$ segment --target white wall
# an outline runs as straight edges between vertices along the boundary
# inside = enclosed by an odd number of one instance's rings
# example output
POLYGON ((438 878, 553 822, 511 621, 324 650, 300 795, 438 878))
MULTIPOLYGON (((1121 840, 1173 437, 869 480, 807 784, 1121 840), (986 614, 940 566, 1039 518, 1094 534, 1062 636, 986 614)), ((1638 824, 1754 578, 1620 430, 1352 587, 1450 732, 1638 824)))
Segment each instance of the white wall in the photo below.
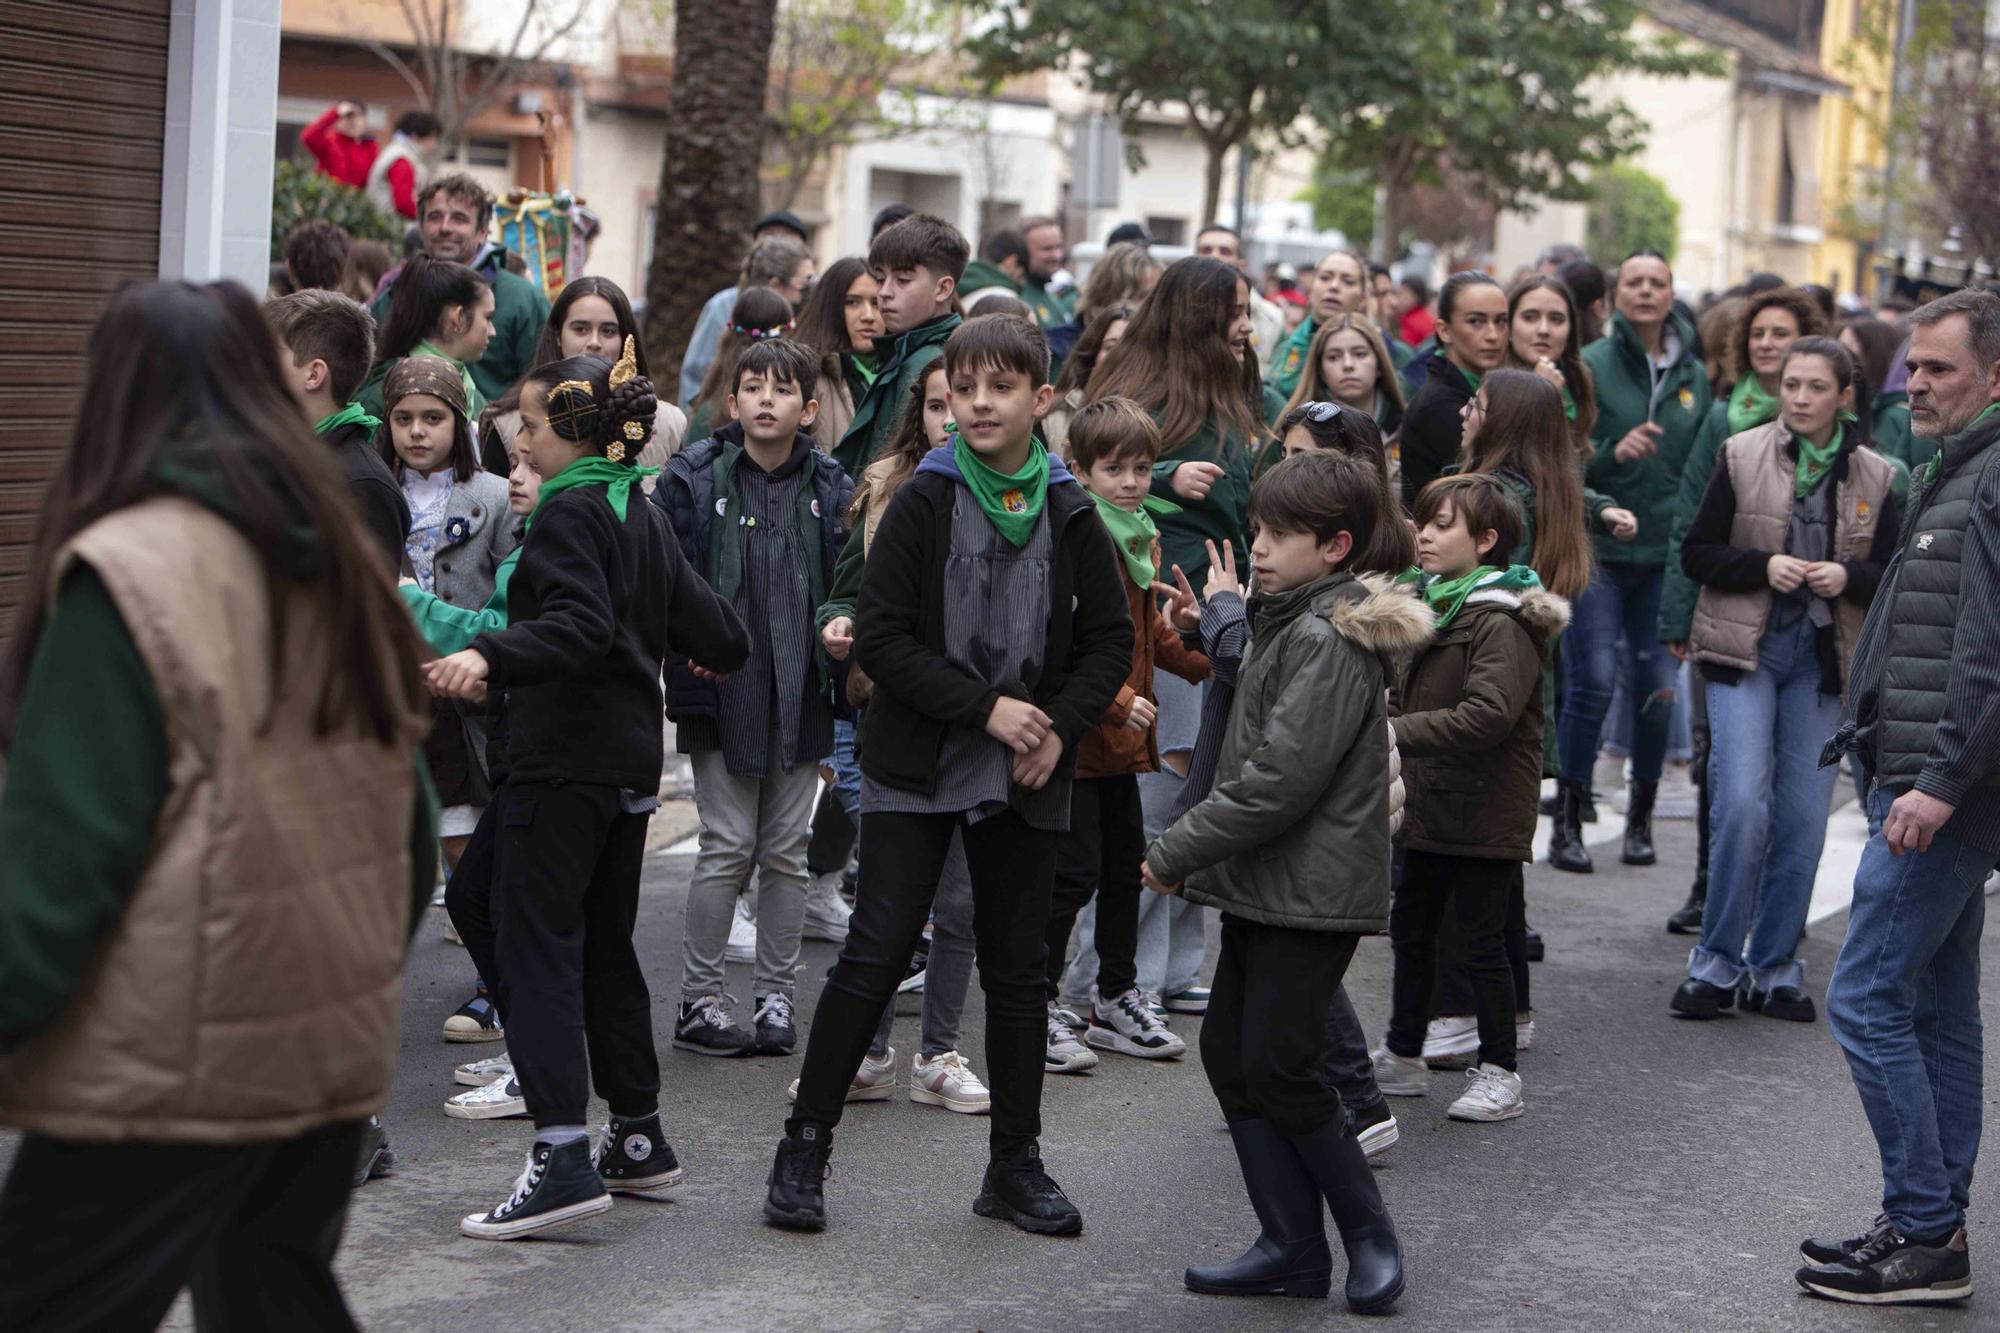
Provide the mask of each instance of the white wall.
POLYGON ((651 203, 657 190, 663 154, 664 121, 658 117, 592 108, 579 132, 581 174, 572 187, 602 219, 602 231, 592 247, 586 272, 615 280, 635 302, 643 298, 651 203))
POLYGON ((279 0, 174 0, 171 9, 162 181, 160 277, 201 281, 228 278, 240 281, 261 298, 268 284, 279 44, 279 0))

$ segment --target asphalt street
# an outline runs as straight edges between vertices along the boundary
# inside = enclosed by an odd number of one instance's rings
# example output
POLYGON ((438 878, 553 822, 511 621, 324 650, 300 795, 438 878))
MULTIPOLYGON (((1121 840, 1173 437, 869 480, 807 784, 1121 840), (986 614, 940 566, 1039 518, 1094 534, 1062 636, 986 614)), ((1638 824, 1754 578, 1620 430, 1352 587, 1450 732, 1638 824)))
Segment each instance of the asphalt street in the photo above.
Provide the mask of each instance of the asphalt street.
MULTIPOLYGON (((836 1137, 827 1232, 807 1237, 766 1228, 758 1204, 798 1059, 713 1060, 668 1047, 689 856, 663 847, 648 862, 639 938, 655 996, 667 1124, 688 1175, 670 1202, 621 1200, 609 1215, 525 1243, 491 1244, 460 1238, 456 1220, 505 1196, 531 1134, 526 1121, 453 1121, 440 1114, 455 1062, 498 1049, 441 1043, 438 1027, 469 990, 468 960, 427 923, 410 961, 403 1054, 388 1122, 402 1169, 357 1192, 339 1269, 363 1326, 386 1330, 1068 1330, 1293 1329, 1351 1320, 1337 1301, 1208 1298, 1185 1293, 1179 1275, 1189 1261, 1233 1255, 1256 1231, 1197 1053, 1170 1065, 1107 1056, 1095 1074, 1046 1082, 1044 1156, 1087 1218, 1081 1238, 1040 1239, 970 1213, 985 1148, 986 1120, 897 1100, 852 1107, 836 1137)), ((1970 1233, 1979 1295, 1966 1309, 1874 1311, 1801 1297, 1792 1280, 1801 1235, 1857 1232, 1879 1206, 1875 1151, 1838 1050, 1822 1022, 1803 1027, 1745 1014, 1701 1025, 1670 1018, 1666 1001, 1682 973, 1687 943, 1661 928, 1686 889, 1693 826, 1663 822, 1659 868, 1622 869, 1607 846, 1590 878, 1530 870, 1530 916, 1550 947, 1534 974, 1537 1045, 1522 1058, 1529 1113, 1494 1127, 1450 1123, 1444 1111, 1462 1075, 1438 1073, 1429 1099, 1395 1101, 1403 1141, 1380 1160, 1379 1178, 1407 1250, 1408 1291, 1395 1322, 1408 1329, 1971 1329, 2000 1327, 2000 1240, 1978 1195, 1970 1233)), ((1390 949, 1382 939, 1364 942, 1348 983, 1374 1040, 1386 1019, 1390 949)), ((1813 925, 1805 951, 1811 988, 1820 999, 1846 918, 1843 912, 1813 925)), ((807 1016, 835 946, 810 943, 800 1001, 807 1016)), ((904 1086, 917 1023, 908 998, 896 1034, 904 1086)), ((965 1042, 979 1069, 982 1004, 974 988, 965 1042)), ((1193 1048, 1200 1020, 1174 1019, 1193 1048)), ((746 993, 748 967, 730 967, 732 986, 746 993)), ((168 1326, 190 1327, 184 1302, 168 1326)))

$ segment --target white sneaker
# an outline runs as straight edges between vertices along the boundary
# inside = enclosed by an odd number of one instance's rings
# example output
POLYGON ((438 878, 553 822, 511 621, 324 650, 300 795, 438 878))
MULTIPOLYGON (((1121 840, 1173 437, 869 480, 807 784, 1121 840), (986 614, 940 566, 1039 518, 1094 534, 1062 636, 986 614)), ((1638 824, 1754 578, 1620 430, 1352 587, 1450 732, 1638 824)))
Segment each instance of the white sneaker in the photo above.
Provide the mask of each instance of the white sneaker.
POLYGON ((1518 1018, 1516 1026, 1516 1036, 1517 1052, 1522 1052, 1531 1049, 1534 1043, 1536 1032, 1535 1021, 1531 1018, 1518 1018))
POLYGON ((852 910, 842 897, 840 889, 844 876, 844 871, 834 871, 813 879, 807 888, 803 929, 803 938, 842 943, 847 938, 852 910))
POLYGON ((725 961, 735 963, 753 962, 756 956, 757 934, 756 923, 750 912, 747 899, 738 897, 725 952, 725 961))
POLYGON ((452 919, 447 914, 443 923, 442 934, 445 941, 464 948, 464 942, 452 919))
POLYGON ((1483 1064, 1467 1071, 1467 1089, 1448 1109, 1449 1118, 1465 1121, 1492 1122, 1515 1118, 1523 1114, 1525 1109, 1521 1080, 1517 1074, 1490 1064, 1483 1064))
POLYGON ((503 1051, 498 1055, 458 1065, 454 1071, 454 1082, 462 1086, 483 1088, 497 1079, 512 1077, 514 1072, 510 1053, 503 1051))
POLYGON ((1092 1020, 1083 1036, 1089 1046, 1142 1058, 1160 1060, 1181 1058, 1186 1052, 1186 1042, 1168 1029, 1163 1019, 1153 1011, 1144 993, 1134 988, 1108 1001, 1092 990, 1092 1020))
POLYGON ((527 1115, 526 1103, 516 1078, 511 1073, 480 1088, 451 1097, 444 1104, 444 1112, 448 1117, 471 1120, 484 1120, 527 1115))
POLYGON ((1080 1041, 1063 1016, 1063 1012, 1050 1004, 1047 1028, 1047 1045, 1045 1055, 1045 1072, 1065 1074, 1086 1072, 1098 1065, 1099 1056, 1080 1041))
POLYGON ((919 1053, 913 1056, 910 1099, 920 1104, 939 1106, 958 1113, 971 1115, 986 1114, 991 1110, 991 1094, 958 1051, 948 1051, 928 1060, 919 1053))
MULTIPOLYGON (((896 1052, 891 1046, 880 1061, 866 1055, 857 1071, 843 1100, 848 1103, 887 1100, 893 1095, 896 1052)), ((799 1079, 795 1078, 786 1089, 785 1095, 788 1102, 796 1102, 799 1088, 799 1079)))
POLYGON ((1420 1097, 1427 1096, 1430 1082, 1430 1070, 1422 1059, 1402 1057, 1388 1050, 1385 1046, 1372 1054, 1372 1073, 1378 1088, 1385 1096, 1420 1097))
POLYGON ((1079 1016, 1078 1008, 1088 1008, 1089 1000, 1079 1002, 1075 1008, 1066 1003, 1058 1003, 1051 1008, 1051 1015, 1072 1030, 1080 1032, 1087 1027, 1086 1020, 1079 1016))
POLYGON ((1427 1063, 1464 1062, 1464 1057, 1475 1055, 1479 1048, 1477 1018, 1472 1016, 1449 1016, 1432 1019, 1427 1028, 1422 1057, 1427 1063))

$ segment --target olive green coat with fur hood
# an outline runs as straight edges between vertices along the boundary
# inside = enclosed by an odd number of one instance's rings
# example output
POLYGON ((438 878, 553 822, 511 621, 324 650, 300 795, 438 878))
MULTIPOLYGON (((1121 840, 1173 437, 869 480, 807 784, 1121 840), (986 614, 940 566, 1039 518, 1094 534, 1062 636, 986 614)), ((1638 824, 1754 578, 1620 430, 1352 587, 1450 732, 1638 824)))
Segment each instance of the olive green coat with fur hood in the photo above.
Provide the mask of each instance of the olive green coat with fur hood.
POLYGON ((1327 932, 1380 933, 1389 919, 1390 745, 1383 698, 1397 662, 1415 652, 1430 636, 1433 614, 1409 592, 1381 577, 1341 573, 1251 604, 1251 643, 1238 675, 1236 695, 1210 795, 1174 823, 1147 849, 1147 864, 1160 881, 1179 885, 1185 899, 1263 924, 1327 932))
POLYGON ((1472 592, 1453 619, 1409 663, 1398 684, 1399 713, 1392 721, 1409 791, 1401 839, 1410 849, 1451 856, 1530 861, 1542 775, 1545 698, 1543 680, 1548 645, 1569 622, 1568 601, 1537 587, 1515 592, 1496 588, 1472 592))

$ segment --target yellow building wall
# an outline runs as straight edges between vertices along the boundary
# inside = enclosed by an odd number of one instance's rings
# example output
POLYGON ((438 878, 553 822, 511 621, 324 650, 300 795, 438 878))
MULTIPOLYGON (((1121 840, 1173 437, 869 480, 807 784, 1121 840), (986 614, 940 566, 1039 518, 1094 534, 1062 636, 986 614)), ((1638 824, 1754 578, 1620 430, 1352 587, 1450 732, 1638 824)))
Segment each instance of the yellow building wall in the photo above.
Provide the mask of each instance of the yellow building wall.
POLYGON ((1851 97, 1823 97, 1820 109, 1819 177, 1824 238, 1814 250, 1812 278, 1843 293, 1869 290, 1873 283, 1862 270, 1880 217, 1881 204, 1869 195, 1868 184, 1887 164, 1881 128, 1890 100, 1893 76, 1890 60, 1879 55, 1857 37, 1865 0, 1827 0, 1822 33, 1821 63, 1830 74, 1851 86, 1851 97))

